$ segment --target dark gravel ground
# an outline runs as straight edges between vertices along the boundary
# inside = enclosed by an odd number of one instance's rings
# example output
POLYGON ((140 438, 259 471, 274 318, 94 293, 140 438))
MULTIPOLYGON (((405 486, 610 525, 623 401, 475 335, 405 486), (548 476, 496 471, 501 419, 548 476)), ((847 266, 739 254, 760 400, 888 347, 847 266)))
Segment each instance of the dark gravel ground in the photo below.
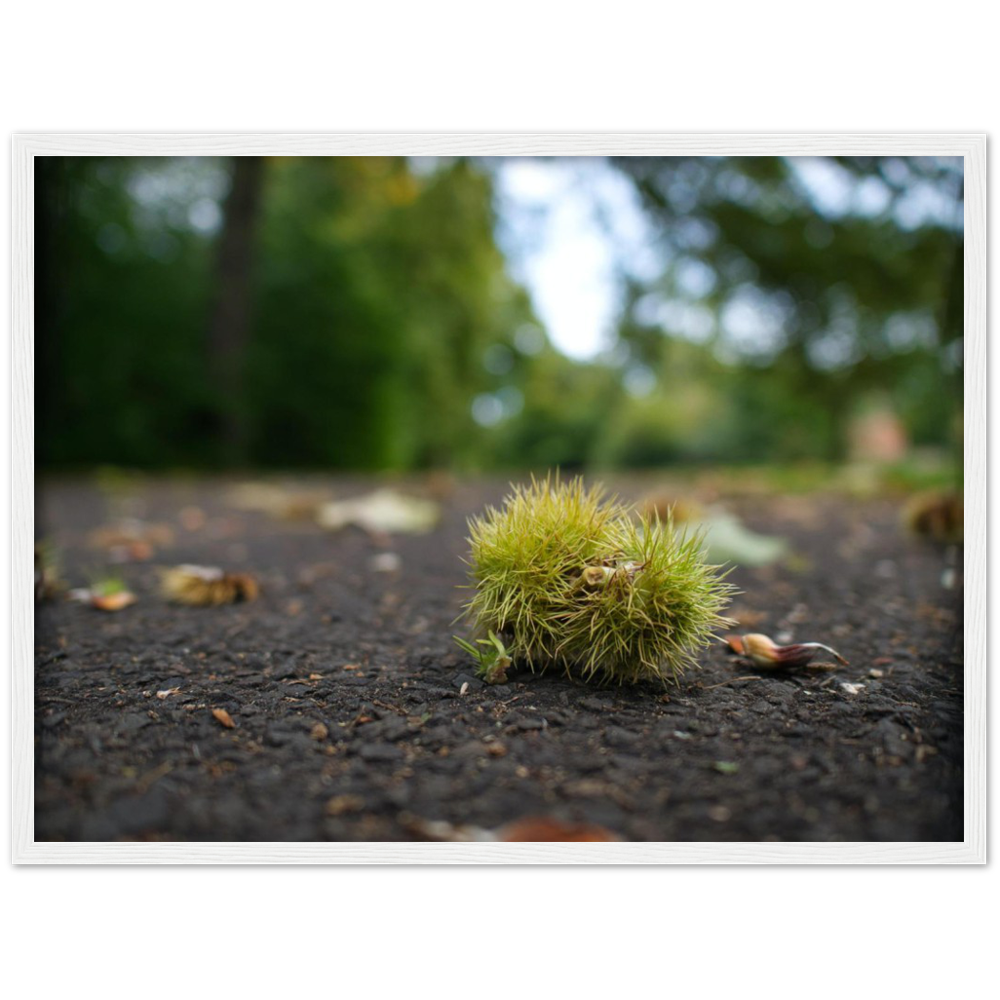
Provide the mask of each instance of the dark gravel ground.
MULTIPOLYGON (((222 481, 148 481, 98 488, 88 481, 52 481, 39 485, 39 527, 62 551, 64 575, 76 587, 107 557, 87 544, 87 533, 124 513, 172 526, 173 537, 149 560, 120 567, 140 602, 114 615, 61 599, 39 606, 36 618, 35 840, 389 841, 414 839, 411 817, 492 827, 535 814, 604 825, 625 839, 645 841, 943 841, 962 840, 963 687, 961 585, 947 590, 941 574, 962 555, 907 536, 899 528, 899 503, 888 499, 858 501, 837 496, 724 498, 751 528, 788 537, 795 555, 772 568, 736 571, 730 579, 743 590, 731 611, 746 630, 833 644, 852 664, 833 671, 764 675, 713 647, 678 687, 597 688, 557 675, 514 674, 506 686, 483 687, 451 640, 460 606, 466 515, 503 495, 505 483, 428 484, 446 495, 442 524, 433 534, 376 541, 354 528, 330 535, 311 524, 233 508, 222 481), (186 562, 255 571, 264 589, 258 602, 205 609, 168 606, 157 595, 157 566, 186 562), (398 570, 377 571, 371 559, 387 549, 401 557, 398 570), (222 726, 211 710, 228 711, 236 727, 222 726)), ((327 479, 309 485, 347 497, 372 486, 359 480, 327 479)), ((634 499, 641 486, 623 480, 621 493, 634 499)))

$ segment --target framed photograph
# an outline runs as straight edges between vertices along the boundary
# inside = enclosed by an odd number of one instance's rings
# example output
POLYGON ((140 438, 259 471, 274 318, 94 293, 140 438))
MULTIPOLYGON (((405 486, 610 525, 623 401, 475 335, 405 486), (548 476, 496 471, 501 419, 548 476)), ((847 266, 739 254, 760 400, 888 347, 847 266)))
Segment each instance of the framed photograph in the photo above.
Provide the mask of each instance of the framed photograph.
POLYGON ((638 134, 26 134, 13 137, 14 646, 12 667, 14 863, 797 864, 986 863, 987 462, 986 137, 979 134, 638 134))

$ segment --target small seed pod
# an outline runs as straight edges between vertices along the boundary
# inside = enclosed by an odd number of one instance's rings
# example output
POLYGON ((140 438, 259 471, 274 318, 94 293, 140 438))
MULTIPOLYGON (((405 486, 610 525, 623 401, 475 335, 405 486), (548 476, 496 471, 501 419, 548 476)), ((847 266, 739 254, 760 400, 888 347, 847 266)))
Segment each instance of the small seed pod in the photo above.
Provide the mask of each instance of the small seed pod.
POLYGON ((827 652, 843 665, 848 665, 848 661, 830 647, 817 642, 803 643, 780 646, 773 642, 768 636, 761 634, 749 634, 741 637, 740 649, 735 651, 749 659, 760 669, 776 669, 805 667, 822 651, 827 652))

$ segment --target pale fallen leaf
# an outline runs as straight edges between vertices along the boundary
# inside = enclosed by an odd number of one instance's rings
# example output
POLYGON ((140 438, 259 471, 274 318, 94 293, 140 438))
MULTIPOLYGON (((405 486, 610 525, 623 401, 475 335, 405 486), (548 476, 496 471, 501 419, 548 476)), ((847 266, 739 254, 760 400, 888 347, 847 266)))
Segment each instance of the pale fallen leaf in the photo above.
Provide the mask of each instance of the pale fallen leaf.
POLYGON ((261 482, 248 482, 235 486, 230 490, 228 499, 230 504, 238 509, 263 512, 277 518, 293 520, 298 519, 308 519, 314 517, 317 510, 329 495, 325 493, 287 488, 277 484, 261 482))
POLYGON ((339 530, 352 524, 375 535, 398 533, 422 534, 431 531, 437 524, 440 514, 440 507, 435 501, 408 496, 389 489, 380 489, 368 495, 324 504, 317 512, 317 524, 330 530, 339 530))
POLYGON ((164 700, 171 696, 180 692, 180 687, 171 687, 173 688, 161 690, 156 692, 156 697, 161 700, 164 700))
POLYGON ((761 535, 745 527, 737 517, 721 509, 714 509, 696 526, 704 532, 702 546, 708 561, 714 564, 732 563, 755 567, 763 566, 776 561, 787 553, 787 543, 781 538, 761 535))

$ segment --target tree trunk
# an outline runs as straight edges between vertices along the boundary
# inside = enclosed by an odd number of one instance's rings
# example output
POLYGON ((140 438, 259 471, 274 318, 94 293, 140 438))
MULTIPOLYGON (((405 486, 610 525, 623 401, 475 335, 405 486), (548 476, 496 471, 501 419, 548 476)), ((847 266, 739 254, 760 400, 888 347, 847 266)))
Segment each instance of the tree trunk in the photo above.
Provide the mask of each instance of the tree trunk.
POLYGON ((248 457, 248 442, 244 380, 245 359, 251 326, 253 293, 252 275, 254 235, 260 207, 264 163, 261 157, 235 157, 233 164, 231 189, 225 203, 223 225, 217 256, 215 301, 209 332, 209 367, 217 400, 219 454, 224 464, 231 466, 244 464, 248 457))

